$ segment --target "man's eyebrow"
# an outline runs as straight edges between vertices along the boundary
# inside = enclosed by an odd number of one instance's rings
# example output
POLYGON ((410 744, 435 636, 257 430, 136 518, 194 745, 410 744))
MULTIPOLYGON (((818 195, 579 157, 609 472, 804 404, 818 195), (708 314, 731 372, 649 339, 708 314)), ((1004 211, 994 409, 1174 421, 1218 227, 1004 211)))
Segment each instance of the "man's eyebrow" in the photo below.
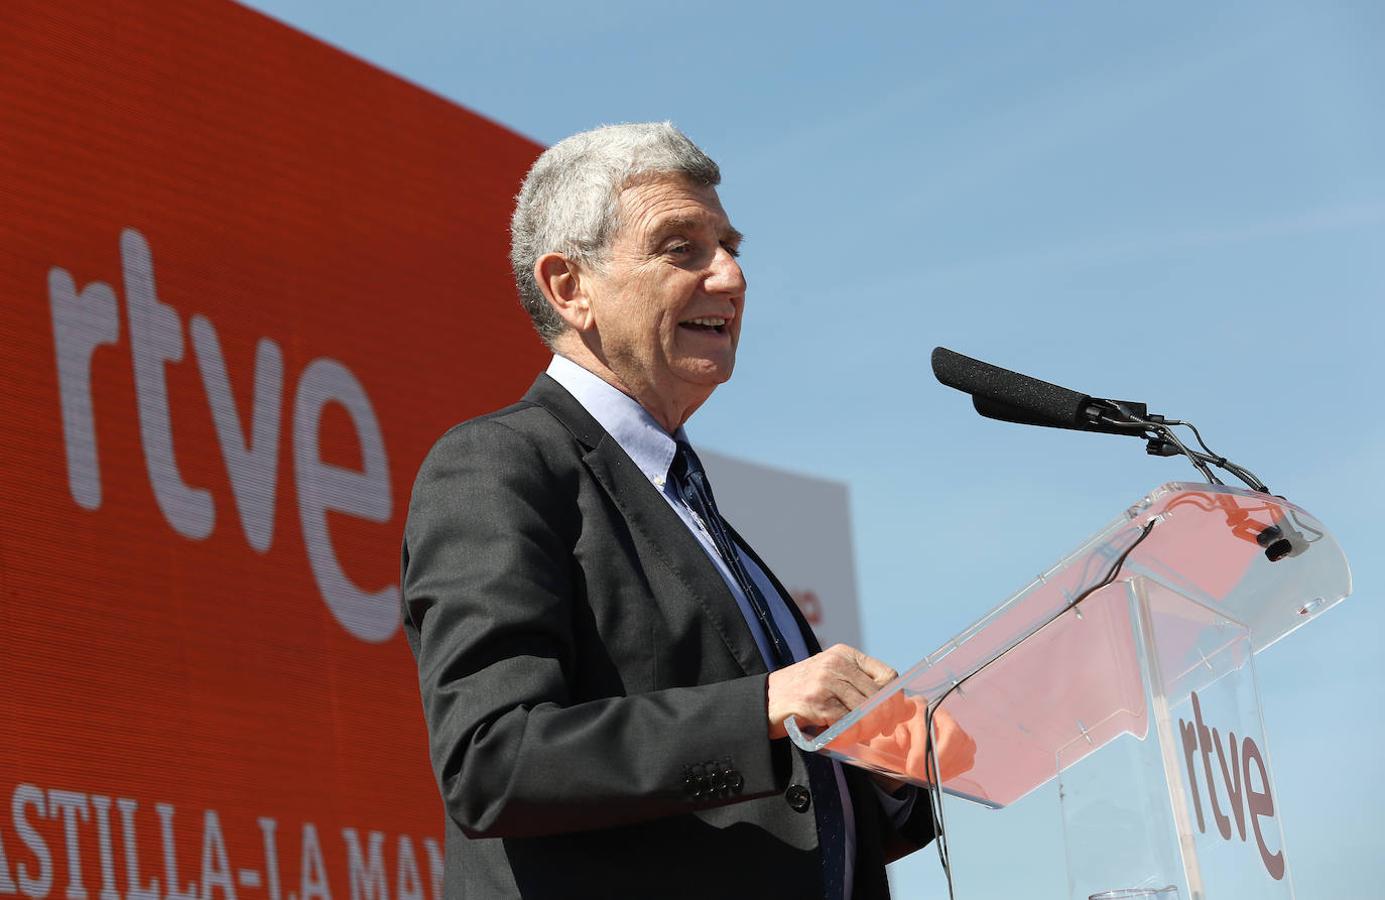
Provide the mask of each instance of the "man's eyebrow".
MULTIPOLYGON (((706 220, 697 217, 687 216, 673 216, 658 223, 653 234, 655 238, 661 238, 673 232, 700 229, 706 227, 706 220)), ((744 240, 744 234, 733 226, 727 224, 724 229, 720 229, 720 239, 726 241, 737 244, 744 240)))

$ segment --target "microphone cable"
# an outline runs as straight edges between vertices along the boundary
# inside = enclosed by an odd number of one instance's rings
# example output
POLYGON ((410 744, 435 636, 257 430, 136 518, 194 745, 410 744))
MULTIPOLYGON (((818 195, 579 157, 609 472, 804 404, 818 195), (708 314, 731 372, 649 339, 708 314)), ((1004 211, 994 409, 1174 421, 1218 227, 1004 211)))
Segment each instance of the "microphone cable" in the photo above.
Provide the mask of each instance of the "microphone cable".
POLYGON ((1230 473, 1253 490, 1264 493, 1270 493, 1269 489, 1253 472, 1216 453, 1207 444, 1194 424, 1185 420, 1156 417, 1145 418, 1135 414, 1123 404, 1113 401, 1097 401, 1108 404, 1125 418, 1115 419, 1105 415, 1099 416, 1097 420, 1104 424, 1120 427, 1137 427, 1146 430, 1152 453, 1157 453, 1155 441, 1162 440, 1172 444, 1178 454, 1185 456, 1211 484, 1225 486, 1224 482, 1207 467, 1209 463, 1230 473), (1176 425, 1189 428, 1204 452, 1199 452, 1188 447, 1179 439, 1173 430, 1176 425))
POLYGON ((935 711, 956 691, 965 683, 987 669, 1025 641, 1035 636, 1097 591, 1110 585, 1115 581, 1129 556, 1152 532, 1159 519, 1155 517, 1145 524, 1137 537, 1112 563, 1105 575, 1096 583, 1085 589, 1061 609, 1005 651, 989 660, 961 679, 956 681, 934 702, 927 705, 925 713, 925 736, 926 776, 931 772, 933 778, 926 784, 934 827, 934 841, 945 876, 949 900, 956 900, 943 816, 942 778, 933 737, 933 723, 935 711))
POLYGON ((1187 427, 1192 431, 1198 443, 1208 456, 1206 460, 1230 472, 1254 490, 1264 493, 1271 493, 1269 489, 1253 472, 1231 461, 1212 450, 1203 439, 1199 431, 1193 423, 1183 420, 1165 420, 1166 424, 1187 427))

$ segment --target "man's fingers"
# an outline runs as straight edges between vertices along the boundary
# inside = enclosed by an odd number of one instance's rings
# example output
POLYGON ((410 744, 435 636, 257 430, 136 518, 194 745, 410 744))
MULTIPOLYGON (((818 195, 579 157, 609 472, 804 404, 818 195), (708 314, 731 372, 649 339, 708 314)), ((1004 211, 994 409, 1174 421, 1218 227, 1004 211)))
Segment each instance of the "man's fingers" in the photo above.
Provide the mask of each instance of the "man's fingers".
POLYGON ((923 729, 916 726, 911 727, 911 723, 900 725, 896 733, 896 741, 902 743, 906 748, 906 771, 914 777, 926 782, 931 782, 927 756, 928 747, 923 729))
POLYGON ((936 754, 943 782, 947 781, 972 769, 975 762, 976 742, 957 722, 950 714, 940 708, 935 715, 934 722, 937 744, 936 754))
POLYGON ((873 691, 870 684, 860 685, 847 679, 840 679, 835 683, 834 690, 835 695, 848 710, 853 710, 865 703, 873 691))
POLYGON ((853 664, 847 664, 834 668, 833 675, 839 684, 846 686, 854 693, 860 694, 864 699, 873 695, 879 690, 880 686, 868 673, 853 664))
POLYGON ((837 644, 821 655, 825 665, 829 666, 841 677, 848 681, 859 691, 868 697, 895 678, 898 674, 887 665, 848 645, 837 644))
POLYGON ((853 649, 854 661, 857 667, 869 677, 877 688, 882 687, 895 679, 898 674, 895 670, 886 664, 858 650, 853 649))
POLYGON ((912 700, 904 696, 903 692, 895 692, 880 706, 882 716, 897 722, 905 721, 911 718, 916 714, 918 707, 912 700))
POLYGON ((811 699, 804 704, 801 711, 796 714, 799 719, 816 726, 829 726, 848 713, 850 710, 846 703, 834 694, 827 693, 811 699))
POLYGON ((849 646, 838 644, 819 654, 769 674, 769 721, 771 737, 782 736, 784 719, 791 714, 810 725, 830 725, 864 703, 896 676, 893 669, 849 646))

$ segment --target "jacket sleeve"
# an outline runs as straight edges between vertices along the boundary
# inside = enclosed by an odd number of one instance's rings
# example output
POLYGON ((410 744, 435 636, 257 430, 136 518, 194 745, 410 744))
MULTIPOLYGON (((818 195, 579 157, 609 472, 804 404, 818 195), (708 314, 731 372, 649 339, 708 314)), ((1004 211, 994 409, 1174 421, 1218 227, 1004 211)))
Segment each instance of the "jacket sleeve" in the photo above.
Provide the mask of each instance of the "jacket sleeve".
POLYGON ((576 664, 572 625, 579 594, 571 548, 581 524, 568 486, 529 437, 495 418, 476 420, 451 430, 432 450, 419 471, 406 522, 401 583, 405 632, 417 661, 432 762, 448 814, 471 836, 534 836, 625 824, 772 793, 786 784, 787 748, 767 739, 766 676, 574 703, 569 680, 576 664))
POLYGON ((925 846, 933 840, 935 835, 931 801, 925 789, 916 787, 910 789, 911 797, 906 803, 910 804, 906 809, 893 812, 884 804, 880 804, 882 832, 885 836, 883 851, 886 863, 891 863, 925 846))

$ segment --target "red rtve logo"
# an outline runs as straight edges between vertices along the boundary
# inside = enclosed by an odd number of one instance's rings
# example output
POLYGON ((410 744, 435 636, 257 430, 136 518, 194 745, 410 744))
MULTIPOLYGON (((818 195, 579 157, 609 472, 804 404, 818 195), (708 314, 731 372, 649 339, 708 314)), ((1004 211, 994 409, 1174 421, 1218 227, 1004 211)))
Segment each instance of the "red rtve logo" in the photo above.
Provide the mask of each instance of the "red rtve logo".
POLYGON ((1221 838, 1231 841, 1231 819, 1221 810, 1211 757, 1214 750, 1239 839, 1246 842, 1246 822, 1249 818, 1261 859, 1269 875, 1276 880, 1282 880, 1285 873, 1285 863, 1282 849, 1271 854, 1265 842, 1260 819, 1274 817, 1274 804, 1266 766, 1260 749, 1250 737, 1245 737, 1238 746, 1236 734, 1228 732, 1225 751, 1219 732, 1204 723, 1198 694, 1191 694, 1194 722, 1179 721, 1189 783, 1199 831, 1206 834, 1206 827, 1195 759, 1200 754, 1213 817, 1221 838), (1259 789, 1255 787, 1252 775, 1258 776, 1259 789))

